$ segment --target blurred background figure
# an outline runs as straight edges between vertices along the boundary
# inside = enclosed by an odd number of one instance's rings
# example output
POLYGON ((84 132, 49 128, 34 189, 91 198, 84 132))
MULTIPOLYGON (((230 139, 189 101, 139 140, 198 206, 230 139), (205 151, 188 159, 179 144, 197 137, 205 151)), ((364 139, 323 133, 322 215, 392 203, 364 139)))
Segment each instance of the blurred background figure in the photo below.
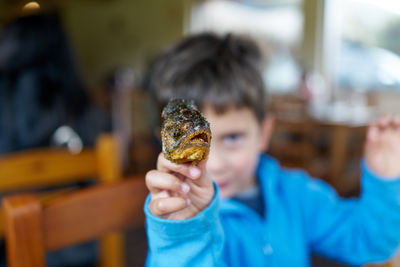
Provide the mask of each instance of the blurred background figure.
MULTIPOLYGON (((75 58, 67 37, 56 13, 37 13, 30 10, 29 14, 25 14, 6 24, 0 36, 0 155, 16 151, 38 147, 59 146, 66 146, 73 153, 79 153, 83 146, 92 146, 100 133, 111 130, 110 116, 97 107, 90 99, 80 75, 75 58)), ((48 254, 47 260, 48 266, 95 266, 97 249, 94 242, 85 244, 48 254)), ((5 254, 1 252, 2 262, 5 254)))
POLYGON ((55 13, 42 13, 23 16, 18 18, 6 25, 0 36, 0 154, 24 149, 54 145, 67 145, 72 152, 79 152, 83 145, 93 145, 98 133, 110 130, 110 123, 105 113, 93 105, 81 79, 73 53, 58 17, 55 13), (58 127, 63 127, 58 131, 58 127))

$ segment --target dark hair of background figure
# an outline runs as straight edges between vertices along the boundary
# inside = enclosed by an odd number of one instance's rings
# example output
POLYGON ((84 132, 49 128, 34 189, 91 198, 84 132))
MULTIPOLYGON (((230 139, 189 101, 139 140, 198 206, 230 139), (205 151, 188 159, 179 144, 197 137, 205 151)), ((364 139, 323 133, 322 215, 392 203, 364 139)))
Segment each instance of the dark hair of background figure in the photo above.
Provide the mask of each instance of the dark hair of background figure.
POLYGON ((89 99, 83 87, 82 81, 78 73, 75 58, 69 45, 68 39, 62 27, 57 14, 53 13, 43 13, 34 15, 20 17, 6 25, 0 36, 0 79, 7 79, 7 83, 2 83, 0 90, 6 90, 2 93, 12 93, 14 83, 19 74, 31 69, 37 70, 40 74, 40 84, 38 100, 41 106, 45 108, 51 105, 57 96, 65 100, 63 103, 67 112, 73 115, 80 115, 88 105, 89 99))

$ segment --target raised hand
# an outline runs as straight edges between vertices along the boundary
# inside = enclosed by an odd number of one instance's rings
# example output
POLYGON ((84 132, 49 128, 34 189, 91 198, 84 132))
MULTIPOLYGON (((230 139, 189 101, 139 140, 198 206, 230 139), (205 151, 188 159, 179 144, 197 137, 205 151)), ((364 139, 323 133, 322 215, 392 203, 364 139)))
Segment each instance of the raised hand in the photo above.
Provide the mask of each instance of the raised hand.
POLYGON ((380 119, 369 127, 367 134, 367 138, 365 146, 365 158, 370 169, 375 173, 385 179, 392 179, 400 177, 400 118, 393 118, 386 116, 380 119))
POLYGON ((153 215, 164 218, 174 220, 183 220, 193 217, 209 205, 214 196, 214 188, 210 178, 205 177, 204 173, 205 167, 205 162, 201 162, 196 166, 189 164, 176 164, 169 161, 160 153, 157 162, 157 169, 149 171, 146 175, 146 183, 151 193, 151 200, 149 206, 149 210, 153 215))

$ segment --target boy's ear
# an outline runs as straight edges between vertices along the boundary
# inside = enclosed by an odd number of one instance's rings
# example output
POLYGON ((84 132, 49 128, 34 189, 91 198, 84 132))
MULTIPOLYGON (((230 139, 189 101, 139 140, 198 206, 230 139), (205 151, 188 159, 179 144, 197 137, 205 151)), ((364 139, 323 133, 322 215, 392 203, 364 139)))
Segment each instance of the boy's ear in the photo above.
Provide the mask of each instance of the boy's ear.
POLYGON ((268 150, 270 142, 274 128, 275 122, 275 117, 272 115, 267 115, 264 119, 261 125, 261 129, 260 147, 260 152, 265 152, 268 150))

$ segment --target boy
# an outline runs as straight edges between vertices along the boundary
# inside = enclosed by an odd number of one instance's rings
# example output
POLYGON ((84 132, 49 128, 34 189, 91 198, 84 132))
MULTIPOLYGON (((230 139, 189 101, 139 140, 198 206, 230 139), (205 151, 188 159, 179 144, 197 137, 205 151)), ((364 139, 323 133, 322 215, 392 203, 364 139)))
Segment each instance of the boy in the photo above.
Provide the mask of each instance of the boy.
POLYGON ((370 127, 365 148, 365 158, 362 162, 362 194, 360 199, 342 199, 324 182, 310 178, 303 171, 282 169, 274 159, 261 153, 267 149, 273 126, 272 120, 266 115, 263 83, 258 70, 258 63, 261 56, 255 45, 250 41, 229 35, 222 39, 210 33, 187 38, 164 54, 155 64, 149 85, 162 107, 172 97, 193 99, 210 123, 212 133, 211 148, 208 160, 195 166, 171 163, 160 154, 157 163, 157 169, 147 173, 146 182, 151 193, 145 205, 149 245, 148 266, 310 266, 310 253, 314 252, 350 264, 360 265, 369 262, 381 262, 393 255, 400 240, 400 143, 400 120, 384 118, 370 127))

